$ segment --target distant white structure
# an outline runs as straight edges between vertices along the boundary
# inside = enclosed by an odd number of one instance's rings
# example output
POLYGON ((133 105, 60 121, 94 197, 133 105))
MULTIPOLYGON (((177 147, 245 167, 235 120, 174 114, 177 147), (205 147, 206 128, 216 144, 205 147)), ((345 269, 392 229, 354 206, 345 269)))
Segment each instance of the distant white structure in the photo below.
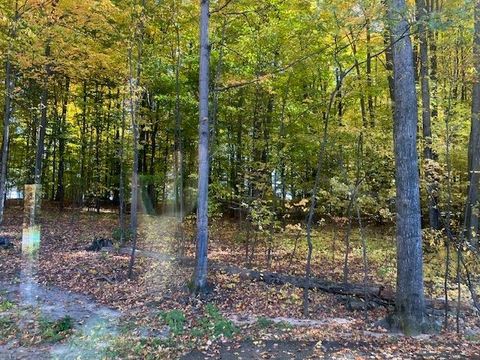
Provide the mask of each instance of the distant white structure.
POLYGON ((6 193, 6 199, 22 199, 24 198, 24 194, 22 190, 19 189, 15 186, 11 187, 9 187, 6 193))

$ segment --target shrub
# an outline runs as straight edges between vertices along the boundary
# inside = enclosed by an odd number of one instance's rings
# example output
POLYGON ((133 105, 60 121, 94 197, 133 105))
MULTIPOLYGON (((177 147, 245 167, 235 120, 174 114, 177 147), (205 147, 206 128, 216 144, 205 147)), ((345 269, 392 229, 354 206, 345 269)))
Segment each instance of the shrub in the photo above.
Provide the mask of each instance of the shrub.
POLYGON ((183 334, 186 320, 186 318, 184 314, 181 310, 175 309, 170 311, 161 313, 160 316, 164 322, 167 324, 174 335, 179 335, 183 334))
POLYGON ((41 336, 44 341, 53 342, 59 341, 65 338, 70 332, 73 328, 74 320, 69 316, 64 316, 64 317, 55 321, 51 321, 46 319, 40 319, 40 328, 41 336))

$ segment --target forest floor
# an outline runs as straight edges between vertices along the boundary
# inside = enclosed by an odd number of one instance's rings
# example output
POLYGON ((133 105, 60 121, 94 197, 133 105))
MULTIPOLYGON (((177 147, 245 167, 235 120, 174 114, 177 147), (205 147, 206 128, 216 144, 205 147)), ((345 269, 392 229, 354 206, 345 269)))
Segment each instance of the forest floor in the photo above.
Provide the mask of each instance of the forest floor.
MULTIPOLYGON (((232 265, 289 274, 302 275, 304 267, 304 239, 293 230, 290 237, 274 239, 269 264, 266 260, 266 242, 259 239, 249 242, 249 259, 245 255, 245 231, 241 231, 233 222, 218 220, 211 225, 210 258, 215 266, 211 267, 209 277, 212 288, 209 294, 201 297, 191 295, 190 284, 193 269, 191 261, 179 261, 179 248, 183 249, 182 259, 193 259, 194 246, 189 228, 184 233, 184 247, 174 241, 179 231, 174 218, 144 215, 140 217, 138 252, 134 278, 130 280, 126 277, 129 255, 116 246, 108 251, 90 252, 85 250, 95 237, 111 238, 117 230, 117 216, 111 212, 94 213, 70 209, 61 212, 47 207, 41 215, 41 247, 37 257, 25 258, 21 256, 22 208, 9 205, 0 234, 13 239, 13 248, 0 250, 0 359, 42 359, 51 358, 74 359, 124 358, 141 359, 202 359, 207 358, 230 359, 387 359, 445 359, 480 358, 480 322, 465 297, 459 322, 461 333, 455 333, 455 312, 449 312, 449 329, 436 334, 411 337, 390 333, 379 325, 388 313, 384 307, 374 307, 366 313, 341 296, 315 291, 309 291, 310 315, 306 320, 302 313, 302 289, 289 285, 268 284, 225 272, 223 266, 232 265)), ((369 239, 369 282, 383 284, 387 292, 392 291, 394 282, 394 246, 390 228, 372 229, 366 232, 369 239)), ((343 276, 342 229, 330 228, 315 246, 313 269, 314 276, 341 282, 343 276)), ((431 299, 441 296, 441 260, 427 256, 426 273, 426 292, 431 299)), ((362 283, 363 271, 359 239, 352 235, 351 254, 349 261, 349 281, 362 283)))

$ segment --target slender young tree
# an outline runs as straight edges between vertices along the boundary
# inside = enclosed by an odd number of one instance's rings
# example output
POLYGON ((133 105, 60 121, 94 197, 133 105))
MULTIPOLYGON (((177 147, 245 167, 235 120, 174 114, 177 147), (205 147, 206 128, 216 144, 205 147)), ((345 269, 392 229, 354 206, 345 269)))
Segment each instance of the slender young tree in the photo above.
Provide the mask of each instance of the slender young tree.
POLYGON ((138 176, 139 166, 139 137, 138 110, 140 94, 140 82, 142 65, 143 45, 144 32, 145 0, 142 0, 140 18, 133 37, 138 42, 137 47, 136 69, 134 66, 133 51, 133 42, 129 49, 128 58, 130 77, 129 82, 130 108, 133 138, 133 164, 132 171, 131 202, 130 225, 132 236, 132 248, 128 271, 128 277, 132 279, 133 273, 133 268, 135 260, 135 255, 137 239, 138 215, 138 204, 139 182, 138 176))
MULTIPOLYGON (((36 147, 35 165, 34 172, 34 183, 37 185, 41 185, 42 168, 45 149, 45 137, 47 124, 48 118, 47 120, 48 112, 47 114, 48 106, 48 86, 49 80, 51 73, 51 67, 49 63, 46 64, 44 80, 42 85, 41 100, 40 106, 41 114, 36 147)), ((50 39, 48 39, 45 49, 45 56, 48 62, 51 52, 50 39)))
POLYGON ((396 316, 401 330, 408 334, 413 334, 421 332, 425 310, 423 278, 423 263, 418 164, 418 157, 416 144, 417 138, 417 123, 418 119, 412 44, 409 36, 410 32, 408 23, 406 19, 407 11, 405 0, 389 0, 388 7, 393 41, 394 103, 394 143, 396 178, 396 224, 397 260, 396 316))
POLYGON ((475 74, 472 97, 471 124, 471 128, 468 153, 469 189, 465 218, 466 222, 466 239, 478 247, 478 236, 479 224, 478 209, 479 193, 480 171, 480 0, 477 0, 475 4, 475 22, 473 54, 475 74))
POLYGON ((428 53, 429 53, 427 37, 427 29, 426 25, 428 18, 427 8, 425 4, 425 0, 416 0, 418 31, 420 66, 421 97, 422 101, 422 123, 424 146, 424 159, 426 163, 426 172, 429 214, 429 221, 431 229, 440 229, 440 222, 438 205, 438 198, 437 193, 438 189, 433 178, 432 168, 429 163, 433 158, 431 120, 431 103, 428 53))
POLYGON ((56 199, 59 203, 60 208, 63 209, 64 203, 64 183, 65 161, 65 156, 67 124, 67 112, 69 96, 70 80, 68 77, 65 79, 65 83, 64 94, 62 104, 62 111, 61 115, 59 119, 59 130, 60 134, 59 139, 59 153, 58 176, 58 182, 56 195, 56 199))
POLYGON ((12 28, 9 33, 11 40, 8 45, 8 48, 6 52, 5 63, 5 92, 4 111, 3 132, 0 175, 0 225, 3 221, 4 207, 5 201, 7 177, 7 166, 10 137, 10 133, 9 131, 11 118, 13 114, 13 101, 14 77, 14 72, 11 60, 12 54, 12 42, 16 36, 16 23, 19 17, 18 6, 18 1, 15 1, 15 10, 12 28))
POLYGON ((194 287, 197 292, 205 290, 207 283, 208 227, 208 188, 209 166, 209 116, 208 109, 209 87, 209 70, 210 56, 209 33, 209 0, 201 0, 200 29, 200 61, 199 84, 199 142, 198 157, 199 155, 198 192, 197 221, 197 236, 196 265, 194 279, 194 287))

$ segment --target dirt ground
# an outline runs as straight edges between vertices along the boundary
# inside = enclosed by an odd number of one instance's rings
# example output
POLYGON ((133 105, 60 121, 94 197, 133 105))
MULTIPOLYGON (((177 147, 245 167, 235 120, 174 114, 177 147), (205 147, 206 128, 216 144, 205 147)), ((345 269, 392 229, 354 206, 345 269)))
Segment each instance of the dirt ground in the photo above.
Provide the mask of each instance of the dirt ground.
MULTIPOLYGON (((117 216, 109 211, 98 214, 73 209, 61 212, 51 209, 43 211, 41 221, 42 240, 38 257, 21 257, 22 208, 9 206, 1 235, 13 238, 13 248, 0 250, 0 359, 261 359, 447 359, 480 358, 480 333, 477 316, 472 312, 463 313, 461 318, 462 334, 454 333, 454 313, 449 314, 450 326, 449 331, 412 338, 389 333, 377 324, 387 315, 387 309, 380 307, 368 311, 368 319, 364 320, 364 311, 353 311, 336 295, 310 291, 311 314, 309 321, 316 321, 319 326, 302 324, 302 290, 289 285, 271 285, 227 274, 217 267, 211 269, 209 279, 213 286, 208 296, 199 297, 191 294, 189 288, 192 271, 192 264, 177 261, 179 255, 177 243, 178 229, 173 218, 145 216, 140 217, 139 248, 134 280, 126 277, 129 258, 127 251, 117 248, 96 252, 84 251, 95 237, 111 238, 117 226, 117 216), (71 318, 73 328, 57 334, 54 341, 45 324, 52 325, 66 317, 71 318), (237 319, 254 319, 242 323, 237 319)), ((220 231, 213 231, 210 249, 214 262, 245 266, 241 250, 229 242, 232 236, 224 226, 225 239, 220 239, 220 231)), ((182 256, 192 257, 191 235, 185 232, 186 249, 182 256)), ((274 270, 282 270, 279 264, 273 264, 274 270)))

